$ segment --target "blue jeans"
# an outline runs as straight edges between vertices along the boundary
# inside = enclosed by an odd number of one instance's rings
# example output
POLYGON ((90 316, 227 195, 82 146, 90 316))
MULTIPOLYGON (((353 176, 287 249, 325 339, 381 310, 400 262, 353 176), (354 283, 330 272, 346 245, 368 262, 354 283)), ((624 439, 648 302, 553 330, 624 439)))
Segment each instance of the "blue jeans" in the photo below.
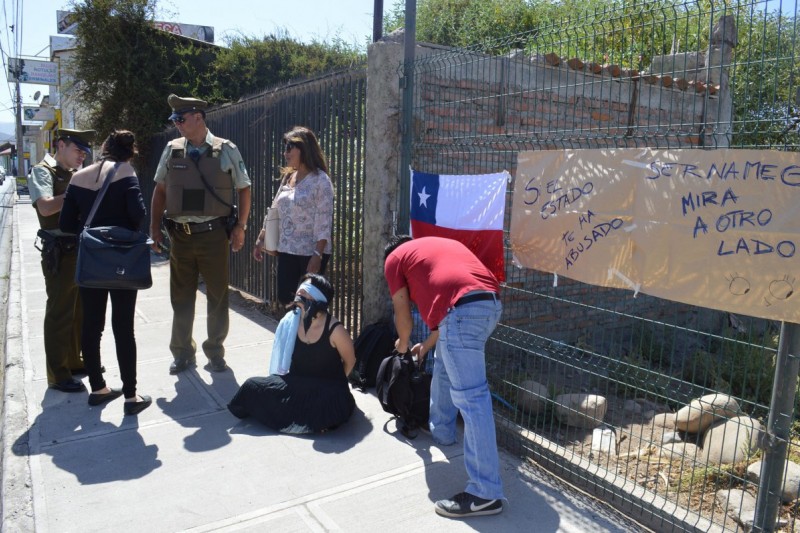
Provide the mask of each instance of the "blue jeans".
POLYGON ((435 442, 444 445, 456 443, 456 421, 459 410, 464 421, 464 461, 469 480, 467 485, 466 492, 484 499, 498 499, 503 498, 491 397, 486 377, 485 356, 485 344, 495 327, 502 313, 502 306, 498 299, 468 303, 451 309, 439 326, 439 335, 434 356, 435 360, 431 392, 430 429, 435 442))

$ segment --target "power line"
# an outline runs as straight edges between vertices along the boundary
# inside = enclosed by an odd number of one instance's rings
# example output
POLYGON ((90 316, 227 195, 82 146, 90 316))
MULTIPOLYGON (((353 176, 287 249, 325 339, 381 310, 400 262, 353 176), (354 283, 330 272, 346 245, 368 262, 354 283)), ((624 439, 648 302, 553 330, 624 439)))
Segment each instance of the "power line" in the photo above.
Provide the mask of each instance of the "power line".
POLYGON ((21 53, 22 49, 24 24, 23 26, 23 12, 24 14, 23 4, 24 0, 17 0, 16 3, 17 7, 16 30, 15 34, 17 43, 17 48, 16 46, 15 52, 18 57, 21 53))
MULTIPOLYGON (((5 57, 10 57, 6 50, 11 48, 11 40, 10 33, 14 33, 12 29, 14 25, 9 26, 8 21, 8 17, 6 7, 6 0, 3 0, 3 21, 4 19, 3 29, 6 39, 6 48, 2 48, 2 40, 0 40, 0 57, 2 57, 2 63, 4 72, 8 73, 8 65, 5 57)), ((6 86, 13 106, 14 99, 14 94, 7 82, 6 86)))
MULTIPOLYGON (((12 0, 13 19, 12 24, 9 24, 6 0, 3 0, 3 14, 5 22, 4 29, 6 36, 7 49, 2 51, 2 61, 5 72, 8 72, 8 64, 6 61, 6 55, 10 58, 19 58, 19 52, 21 49, 22 37, 22 4, 23 0, 12 0), (13 42, 10 35, 13 34, 13 42)), ((16 98, 22 98, 19 94, 15 96, 10 86, 6 86, 13 102, 16 102, 16 98)))
POLYGON ((13 33, 13 28, 15 23, 8 25, 8 16, 6 8, 6 0, 3 0, 3 18, 5 23, 3 28, 5 33, 6 41, 6 49, 11 51, 10 33, 13 33), (11 32, 8 31, 11 29, 11 32))

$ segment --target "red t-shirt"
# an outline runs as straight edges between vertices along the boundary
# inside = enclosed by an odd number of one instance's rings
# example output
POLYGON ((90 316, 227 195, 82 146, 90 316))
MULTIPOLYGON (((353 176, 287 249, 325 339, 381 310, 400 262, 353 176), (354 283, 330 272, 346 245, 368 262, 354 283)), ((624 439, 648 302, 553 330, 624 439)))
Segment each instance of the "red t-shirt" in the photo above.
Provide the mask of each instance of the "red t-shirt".
POLYGON ((467 247, 455 240, 437 237, 423 237, 402 244, 387 257, 385 264, 385 273, 391 296, 404 287, 408 288, 410 298, 417 306, 425 323, 432 329, 436 329, 449 310, 459 298, 469 292, 476 291, 499 292, 499 284, 495 277, 467 247))

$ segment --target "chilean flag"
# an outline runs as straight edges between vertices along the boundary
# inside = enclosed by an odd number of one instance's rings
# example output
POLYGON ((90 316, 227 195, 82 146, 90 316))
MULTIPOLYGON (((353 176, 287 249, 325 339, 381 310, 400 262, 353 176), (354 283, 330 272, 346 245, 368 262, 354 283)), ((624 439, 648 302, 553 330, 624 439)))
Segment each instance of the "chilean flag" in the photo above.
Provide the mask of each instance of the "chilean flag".
POLYGON ((462 242, 480 259, 499 281, 505 281, 503 234, 506 186, 510 176, 507 171, 495 174, 471 175, 442 175, 419 172, 411 170, 411 229, 413 237, 435 236, 449 238, 462 242))

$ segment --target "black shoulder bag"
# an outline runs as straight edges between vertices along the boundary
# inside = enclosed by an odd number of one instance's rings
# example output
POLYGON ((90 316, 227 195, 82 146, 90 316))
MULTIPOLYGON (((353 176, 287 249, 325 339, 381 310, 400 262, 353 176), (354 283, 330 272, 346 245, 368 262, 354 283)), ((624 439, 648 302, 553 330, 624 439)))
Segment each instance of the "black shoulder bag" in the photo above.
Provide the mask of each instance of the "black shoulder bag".
POLYGON ((76 284, 81 287, 89 288, 138 290, 152 287, 150 255, 150 245, 153 241, 145 233, 118 226, 107 226, 89 227, 119 165, 118 162, 109 173, 99 191, 79 237, 77 265, 75 276, 76 284))

